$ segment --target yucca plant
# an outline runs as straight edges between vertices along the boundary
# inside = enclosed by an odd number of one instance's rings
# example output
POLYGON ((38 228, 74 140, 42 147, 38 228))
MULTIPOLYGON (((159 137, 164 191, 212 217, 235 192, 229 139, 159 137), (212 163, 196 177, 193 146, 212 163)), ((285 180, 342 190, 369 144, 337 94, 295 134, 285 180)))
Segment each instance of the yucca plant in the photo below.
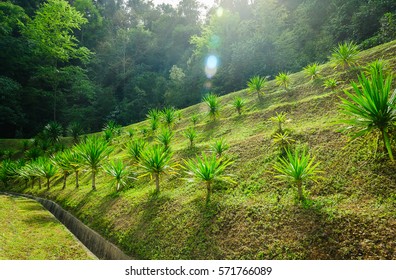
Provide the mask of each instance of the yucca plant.
POLYGON ((199 115, 195 113, 191 116, 191 122, 192 122, 194 126, 196 125, 199 119, 199 115))
POLYGON ((279 179, 290 183, 297 188, 298 194, 298 198, 301 202, 304 200, 303 187, 303 183, 309 180, 313 180, 314 181, 319 178, 320 170, 318 170, 319 162, 315 163, 315 157, 311 157, 305 150, 299 151, 301 150, 297 149, 293 152, 287 149, 285 158, 281 157, 280 156, 279 161, 274 164, 273 167, 277 174, 275 177, 279 179))
POLYGON ((319 64, 317 63, 312 63, 303 68, 303 70, 306 76, 310 78, 312 80, 317 80, 315 79, 319 78, 320 71, 319 68, 319 64))
POLYGON ((208 115, 211 117, 214 121, 219 114, 220 108, 220 102, 218 96, 212 93, 208 93, 210 94, 205 95, 202 100, 208 107, 209 109, 208 115))
POLYGON ((212 152, 216 154, 218 157, 222 157, 223 153, 230 148, 229 147, 229 146, 223 138, 222 138, 218 140, 217 140, 212 144, 211 148, 212 152))
POLYGON ((371 76, 371 73, 378 73, 382 72, 384 76, 385 75, 391 75, 390 67, 388 62, 383 60, 384 59, 378 59, 370 63, 364 68, 364 72, 367 77, 371 76))
POLYGON ((146 137, 148 133, 149 129, 148 131, 147 127, 142 127, 140 131, 143 137, 146 137))
POLYGON ((43 151, 38 147, 34 146, 25 152, 25 158, 28 160, 34 160, 38 158, 43 155, 43 151))
POLYGON ((17 169, 17 175, 18 179, 23 181, 25 182, 25 186, 27 189, 29 181, 34 177, 32 175, 31 177, 30 168, 30 164, 28 163, 24 164, 24 165, 17 169))
POLYGON ((138 162, 140 158, 141 153, 145 147, 147 143, 143 140, 142 139, 139 139, 132 141, 127 145, 126 149, 129 155, 132 159, 134 162, 138 162))
POLYGON ((61 124, 57 122, 54 121, 50 121, 45 127, 43 133, 44 136, 53 144, 59 141, 63 133, 63 129, 61 124))
POLYGON ((351 41, 352 42, 339 43, 337 47, 333 48, 332 54, 331 55, 331 59, 330 59, 334 66, 334 68, 338 68, 336 67, 341 66, 344 68, 352 66, 357 64, 357 58, 359 53, 359 49, 357 44, 351 41))
POLYGON ((396 120, 396 91, 391 94, 392 75, 384 77, 381 69, 379 72, 371 70, 371 77, 367 78, 363 72, 359 77, 359 83, 352 82, 353 93, 346 90, 344 92, 349 99, 341 98, 342 102, 341 107, 342 112, 350 118, 341 122, 348 124, 350 128, 357 129, 352 133, 352 138, 356 138, 377 131, 381 133, 385 151, 387 150, 389 157, 392 161, 394 160, 391 147, 391 142, 389 132, 394 125, 396 120))
POLYGON ((105 125, 104 124, 103 131, 111 131, 113 135, 113 136, 117 136, 121 135, 122 126, 118 124, 113 120, 109 120, 105 125))
POLYGON ((133 138, 133 137, 135 134, 135 130, 132 128, 131 128, 126 131, 126 132, 129 138, 133 138))
POLYGON ((76 122, 71 122, 73 123, 70 123, 67 129, 68 135, 72 137, 75 144, 79 142, 79 138, 83 133, 83 129, 80 123, 76 122))
POLYGON ((245 105, 245 100, 240 97, 236 96, 237 97, 234 97, 232 105, 233 105, 233 106, 236 110, 239 116, 240 114, 241 116, 242 110, 242 109, 245 105))
POLYGON ((337 82, 334 78, 330 78, 326 80, 325 80, 323 84, 324 88, 328 89, 333 90, 336 88, 338 83, 337 82))
POLYGON ((138 177, 142 177, 149 176, 155 179, 156 190, 157 194, 160 190, 160 178, 161 174, 174 173, 176 167, 171 162, 172 157, 172 153, 169 149, 165 149, 163 145, 155 145, 147 148, 143 150, 140 156, 139 161, 139 166, 143 173, 138 177))
POLYGON ((116 188, 117 191, 119 191, 121 187, 125 186, 127 182, 127 181, 130 177, 130 171, 128 167, 120 160, 113 160, 115 161, 111 161, 106 165, 104 165, 104 169, 107 174, 113 177, 114 181, 113 180, 113 184, 115 183, 117 187, 116 188))
POLYGON ((36 159, 29 162, 23 167, 21 169, 19 173, 23 177, 29 178, 27 179, 30 180, 32 184, 32 188, 34 187, 35 179, 37 178, 39 183, 39 187, 41 190, 41 175, 39 171, 39 163, 38 159, 36 159))
POLYGON ((148 120, 155 120, 159 121, 161 116, 161 111, 157 109, 150 109, 147 114, 146 116, 148 120))
POLYGON ((279 87, 280 86, 284 87, 285 90, 289 90, 288 89, 291 82, 290 72, 281 72, 275 77, 276 83, 279 87))
POLYGON ((92 189, 96 191, 96 185, 95 178, 96 180, 96 175, 103 163, 107 158, 110 153, 111 153, 112 149, 108 144, 108 143, 101 138, 96 137, 92 136, 86 139, 86 141, 77 145, 75 149, 80 155, 82 159, 83 165, 89 168, 92 173, 92 189))
POLYGON ((83 159, 79 153, 77 151, 73 150, 65 150, 62 154, 62 155, 67 163, 66 163, 68 167, 71 172, 74 172, 75 176, 75 188, 79 188, 79 173, 83 167, 83 159))
POLYGON ((52 161, 45 157, 42 157, 37 160, 37 172, 40 176, 41 177, 46 179, 47 181, 47 189, 50 189, 50 180, 57 174, 58 170, 58 168, 54 165, 52 161))
POLYGON ((159 121, 155 119, 150 119, 150 125, 152 132, 155 132, 159 126, 159 121))
POLYGON ((261 102, 264 89, 265 86, 267 82, 266 78, 256 75, 249 79, 248 83, 247 81, 248 91, 251 93, 257 94, 258 100, 261 102))
POLYGON ((277 124, 278 124, 278 129, 277 131, 281 133, 283 132, 282 125, 282 124, 286 122, 287 118, 287 114, 284 112, 279 112, 281 113, 276 112, 276 115, 272 117, 269 118, 269 120, 277 124))
POLYGON ((65 189, 66 187, 67 181, 67 177, 70 173, 72 171, 68 158, 66 154, 67 153, 66 151, 64 152, 58 153, 52 157, 52 160, 54 164, 58 167, 61 172, 63 176, 63 185, 62 189, 65 189))
POLYGON ((214 181, 221 181, 226 182, 235 183, 231 175, 225 173, 225 169, 233 163, 230 159, 217 158, 216 154, 212 153, 209 157, 203 151, 201 157, 197 157, 194 159, 184 160, 184 168, 189 181, 195 182, 196 181, 200 181, 205 183, 207 191, 206 198, 206 205, 210 201, 210 197, 212 192, 212 185, 214 181))
POLYGON ((3 182, 5 189, 6 187, 7 189, 9 180, 15 175, 14 170, 15 172, 14 163, 14 162, 9 159, 6 159, 2 161, 0 167, 0 180, 3 182))
POLYGON ((169 129, 163 129, 157 136, 158 141, 163 145, 166 150, 168 150, 170 147, 170 143, 173 138, 173 134, 171 130, 169 129))
POLYGON ((190 142, 190 146, 188 147, 192 148, 194 145, 194 139, 196 138, 197 134, 197 133, 194 127, 190 127, 184 131, 184 135, 190 142))
POLYGON ((174 108, 170 107, 167 107, 163 109, 161 113, 162 119, 163 121, 168 127, 170 129, 176 120, 177 116, 176 111, 174 108))
POLYGON ((282 153, 285 153, 288 148, 289 150, 290 145, 296 141, 291 137, 287 131, 285 132, 283 132, 275 133, 272 138, 273 138, 273 144, 277 146, 278 146, 282 153))

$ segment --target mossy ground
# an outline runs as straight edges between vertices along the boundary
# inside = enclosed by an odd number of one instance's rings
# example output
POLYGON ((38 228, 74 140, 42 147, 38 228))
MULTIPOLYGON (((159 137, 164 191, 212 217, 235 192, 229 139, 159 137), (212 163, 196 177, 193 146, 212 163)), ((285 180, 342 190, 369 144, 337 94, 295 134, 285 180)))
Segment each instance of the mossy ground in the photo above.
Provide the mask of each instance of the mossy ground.
MULTIPOLYGON (((182 164, 182 160, 208 150, 215 139, 223 138, 231 145, 227 155, 236 161, 228 172, 234 175, 238 185, 216 184, 209 205, 205 206, 205 188, 203 184, 192 184, 183 179, 183 170, 178 175, 162 176, 160 194, 154 194, 154 183, 148 179, 137 179, 117 193, 109 178, 102 173, 97 179, 97 191, 91 191, 89 174, 82 175, 79 190, 74 189, 74 176, 69 176, 67 189, 63 190, 60 179, 53 184, 50 190, 19 186, 15 190, 42 196, 55 200, 86 223, 132 256, 143 259, 396 259, 396 168, 379 146, 376 150, 374 137, 350 142, 348 136, 341 132, 339 105, 343 90, 350 88, 350 80, 357 80, 357 74, 368 63, 377 58, 384 58, 395 71, 396 44, 392 42, 360 53, 359 66, 353 69, 334 70, 330 64, 321 65, 321 79, 310 81, 302 72, 291 75, 293 83, 288 92, 276 86, 274 81, 269 81, 262 103, 257 102, 257 95, 250 95, 244 90, 221 97, 222 108, 219 119, 212 121, 207 116, 207 109, 203 103, 182 110, 182 117, 174 127, 175 137, 171 145, 175 161, 182 164), (275 179, 272 166, 280 154, 279 149, 272 144, 271 136, 278 126, 267 120, 277 112, 286 112, 289 120, 284 126, 296 141, 294 145, 307 147, 320 163, 323 178, 316 183, 311 182, 305 186, 308 199, 303 203, 296 201, 295 189, 275 179), (190 118, 194 112, 201 116, 196 128, 198 133, 195 149, 188 149, 188 139, 183 137, 183 130, 192 125, 190 118), (243 96, 247 101, 241 117, 231 106, 233 96, 243 96), (322 85, 324 80, 331 77, 340 82, 334 91, 325 90, 322 85)), ((111 156, 129 160, 123 146, 130 140, 126 133, 112 141, 116 148, 111 156)), ((146 121, 124 128, 124 132, 133 127, 136 132, 135 138, 142 137, 140 130, 149 126, 146 121)), ((146 140, 155 141, 155 136, 148 135, 146 140)))
POLYGON ((38 260, 42 259, 53 260, 86 260, 95 258, 92 254, 87 252, 83 247, 63 225, 37 202, 29 199, 0 195, 0 226, 1 230, 0 237, 0 259, 7 260, 38 260))

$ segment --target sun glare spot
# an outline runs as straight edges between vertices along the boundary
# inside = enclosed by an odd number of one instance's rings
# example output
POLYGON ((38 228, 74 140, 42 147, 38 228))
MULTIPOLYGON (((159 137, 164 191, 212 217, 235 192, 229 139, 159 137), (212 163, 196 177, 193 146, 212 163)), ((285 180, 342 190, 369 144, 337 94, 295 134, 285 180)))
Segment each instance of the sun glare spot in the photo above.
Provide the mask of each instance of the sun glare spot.
POLYGON ((205 69, 205 73, 208 78, 211 78, 216 74, 218 65, 218 58, 214 55, 209 55, 206 60, 205 69))
POLYGON ((219 17, 222 17, 224 10, 222 7, 218 7, 216 11, 216 15, 219 17))

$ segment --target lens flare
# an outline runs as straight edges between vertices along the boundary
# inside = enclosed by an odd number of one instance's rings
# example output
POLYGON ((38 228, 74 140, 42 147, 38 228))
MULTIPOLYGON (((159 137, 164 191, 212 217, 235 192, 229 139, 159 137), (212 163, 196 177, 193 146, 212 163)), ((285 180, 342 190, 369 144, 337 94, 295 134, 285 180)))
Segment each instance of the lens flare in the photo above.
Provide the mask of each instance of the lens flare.
POLYGON ((208 78, 210 79, 211 78, 216 74, 218 66, 218 58, 214 55, 209 55, 206 60, 205 69, 205 73, 207 77, 208 78))
POLYGON ((224 10, 222 7, 220 7, 216 10, 216 14, 218 17, 222 17, 224 10))

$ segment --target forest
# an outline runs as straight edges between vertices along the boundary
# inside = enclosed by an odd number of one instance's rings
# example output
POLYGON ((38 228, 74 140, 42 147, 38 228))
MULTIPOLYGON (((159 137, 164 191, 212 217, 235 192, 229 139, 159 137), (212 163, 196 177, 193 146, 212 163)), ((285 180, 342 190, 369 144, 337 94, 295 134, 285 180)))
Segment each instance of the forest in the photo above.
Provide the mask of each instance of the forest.
POLYGON ((181 0, 177 6, 158 4, 145 0, 10 0, 0 2, 0 138, 29 138, 35 136, 50 122, 58 123, 64 135, 68 135, 71 127, 78 125, 85 133, 100 131, 109 120, 124 125, 143 120, 150 109, 167 107, 182 108, 199 102, 208 91, 220 95, 246 87, 246 82, 253 74, 273 79, 279 71, 294 72, 313 62, 326 62, 333 48, 340 42, 355 41, 361 50, 390 41, 396 37, 396 2, 391 0, 219 0, 205 10, 197 0, 181 0))

